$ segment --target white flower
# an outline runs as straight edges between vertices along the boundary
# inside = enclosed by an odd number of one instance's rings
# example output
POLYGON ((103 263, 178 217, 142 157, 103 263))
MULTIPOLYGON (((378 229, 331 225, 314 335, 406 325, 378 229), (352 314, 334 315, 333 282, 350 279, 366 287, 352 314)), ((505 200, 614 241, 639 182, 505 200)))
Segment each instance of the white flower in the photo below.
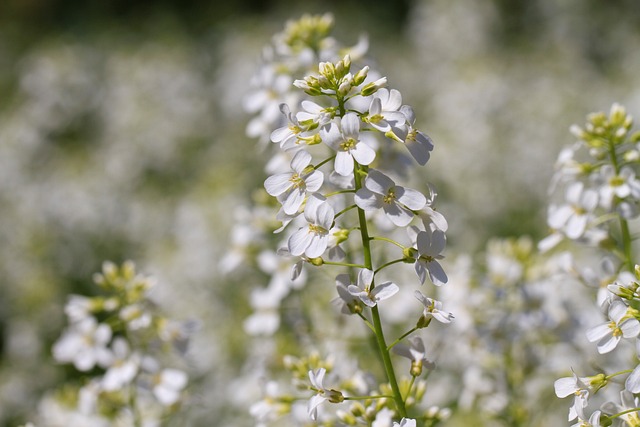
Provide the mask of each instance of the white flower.
POLYGON ((548 220, 549 226, 556 230, 563 230, 569 239, 577 239, 583 235, 587 227, 588 222, 592 219, 594 210, 598 204, 598 194, 593 190, 584 188, 583 182, 573 182, 567 188, 565 197, 567 204, 559 206, 555 206, 550 209, 548 220))
POLYGON ((338 118, 332 123, 328 130, 321 132, 322 141, 337 152, 334 163, 335 172, 343 176, 347 176, 352 174, 354 169, 354 160, 363 165, 368 165, 372 163, 376 155, 375 151, 370 147, 359 139, 360 125, 360 120, 355 113, 347 113, 342 119, 338 118))
POLYGON ((134 379, 138 372, 140 363, 140 359, 137 353, 131 353, 128 343, 123 337, 118 337, 113 340, 112 348, 114 357, 112 362, 102 379, 102 386, 105 391, 115 391, 129 384, 134 379))
POLYGON ((448 282, 448 277, 437 260, 442 259, 441 253, 444 249, 446 245, 446 238, 444 233, 440 229, 432 230, 428 229, 425 231, 420 231, 416 237, 416 241, 418 253, 418 257, 414 266, 417 274, 422 284, 423 284, 428 273, 430 279, 434 285, 439 286, 448 282))
POLYGON ((154 376, 153 381, 153 386, 152 390, 154 395, 161 404, 165 406, 171 406, 180 400, 182 390, 187 386, 188 377, 186 373, 180 370, 174 369, 163 369, 154 376))
POLYGON ((382 173, 374 169, 371 169, 364 181, 364 187, 357 191, 354 199, 357 206, 366 211, 373 211, 382 208, 386 215, 396 226, 403 227, 410 223, 414 215, 413 211, 422 209, 426 204, 426 198, 423 194, 416 190, 406 188, 396 185, 394 181, 382 173))
POLYGON ((433 317, 438 321, 442 323, 450 323, 454 317, 452 313, 442 311, 442 302, 437 300, 432 299, 427 297, 419 291, 417 289, 414 294, 417 299, 423 304, 424 308, 422 316, 426 318, 433 317))
POLYGON ((302 110, 295 115, 299 122, 307 128, 319 128, 325 125, 331 121, 332 114, 319 105, 309 100, 303 100, 301 103, 302 110))
POLYGON ((602 354, 612 351, 618 344, 622 338, 630 338, 637 337, 640 332, 640 322, 633 317, 627 316, 627 306, 620 300, 615 300, 609 305, 608 313, 609 321, 589 329, 586 334, 587 338, 590 342, 594 342, 598 341, 597 346, 598 352, 602 354))
POLYGON ((574 396, 574 400, 570 408, 568 418, 569 422, 579 416, 587 405, 590 393, 595 377, 578 377, 574 371, 573 376, 560 378, 554 382, 554 389, 557 397, 562 398, 572 395, 574 396))
POLYGON ((322 185, 324 177, 321 171, 307 167, 311 164, 312 157, 308 152, 301 150, 296 153, 290 164, 292 172, 288 172, 274 175, 266 179, 264 186, 267 192, 272 196, 276 196, 281 203, 285 214, 292 215, 296 213, 304 201, 307 192, 316 192, 322 185))
POLYGON ((65 331, 63 335, 53 346, 53 356, 58 362, 69 363, 73 363, 76 368, 81 371, 90 371, 96 364, 102 367, 108 367, 111 361, 112 356, 107 346, 112 336, 111 328, 106 324, 98 324, 95 318, 89 317, 73 324, 65 331))
POLYGON ((306 130, 298 121, 296 117, 292 114, 288 105, 283 103, 280 106, 281 113, 286 116, 288 122, 285 126, 278 128, 271 133, 270 138, 273 143, 278 143, 283 151, 287 151, 295 148, 297 145, 299 135, 304 135, 306 130))
POLYGON ((423 366, 427 366, 427 369, 431 370, 436 366, 433 362, 427 359, 426 352, 423 340, 419 336, 415 336, 409 339, 410 346, 401 343, 396 345, 393 349, 394 353, 411 360, 411 365, 410 372, 412 376, 417 377, 422 373, 423 366))
POLYGON ((416 118, 413 110, 409 105, 403 105, 399 110, 406 116, 407 122, 404 126, 394 129, 394 133, 406 147, 414 159, 421 165, 425 165, 428 161, 430 157, 430 152, 433 150, 434 146, 433 142, 429 136, 413 128, 416 118))
POLYGON ((308 406, 308 412, 311 419, 315 421, 317 418, 317 413, 319 405, 328 400, 333 403, 339 403, 345 400, 341 392, 331 389, 325 389, 323 382, 326 372, 326 368, 319 368, 315 373, 311 369, 308 373, 311 384, 311 389, 317 392, 309 401, 308 406))
POLYGON ((387 299, 396 294, 399 290, 398 286, 391 282, 386 282, 376 286, 371 291, 371 286, 373 281, 374 275, 373 271, 366 269, 361 269, 358 275, 357 282, 357 286, 353 285, 349 285, 348 288, 349 293, 354 296, 359 298, 364 304, 370 307, 374 307, 378 302, 387 299))
POLYGON ((332 301, 341 305, 341 312, 344 314, 350 314, 357 313, 362 311, 361 300, 350 293, 348 289, 351 284, 350 278, 348 274, 339 274, 336 278, 336 288, 339 296, 332 301))
POLYGON ((385 133, 391 131, 392 127, 402 126, 406 120, 405 115, 399 110, 402 105, 402 98, 400 92, 394 89, 389 90, 385 88, 381 88, 376 93, 369 107, 369 114, 362 119, 381 132, 385 133))
POLYGON ((288 248, 290 253, 294 256, 299 256, 303 254, 310 258, 320 257, 326 249, 330 238, 329 234, 335 215, 334 210, 324 197, 318 194, 312 194, 308 200, 304 211, 304 215, 308 224, 295 232, 291 235, 288 241, 288 248))
MULTIPOLYGON (((610 401, 603 404, 601 408, 605 413, 616 414, 620 414, 621 412, 620 418, 625 421, 626 426, 640 426, 640 415, 637 409, 640 404, 640 400, 627 390, 622 390, 620 393, 620 404, 610 401)), ((600 427, 598 423, 597 427, 600 427)))
POLYGON ((615 174, 615 168, 611 165, 603 165, 595 179, 601 186, 600 188, 601 202, 602 206, 606 209, 610 209, 614 199, 614 196, 623 199, 631 195, 636 199, 640 198, 640 182, 636 179, 634 170, 627 166, 622 167, 619 174, 615 174))

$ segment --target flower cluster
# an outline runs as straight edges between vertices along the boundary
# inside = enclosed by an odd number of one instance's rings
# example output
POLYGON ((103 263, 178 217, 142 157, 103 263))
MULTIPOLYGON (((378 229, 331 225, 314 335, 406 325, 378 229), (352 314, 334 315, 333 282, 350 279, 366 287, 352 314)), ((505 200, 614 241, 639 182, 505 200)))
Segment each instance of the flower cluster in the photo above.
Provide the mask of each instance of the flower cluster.
MULTIPOLYGON (((304 384, 315 393, 308 402, 307 417, 318 424, 330 422, 364 423, 400 421, 405 426, 416 420, 408 412, 431 426, 446 417, 446 411, 418 408, 424 393, 424 381, 420 377, 435 368, 423 340, 415 331, 429 326, 432 318, 447 325, 454 316, 443 309, 443 303, 417 290, 413 292, 423 309, 416 312, 416 324, 388 346, 384 335, 381 318, 386 306, 406 288, 384 278, 389 268, 396 264, 412 264, 416 273, 415 284, 423 284, 428 280, 438 287, 448 282, 448 277, 440 263, 446 244, 447 221, 435 208, 436 191, 427 185, 427 193, 403 184, 411 162, 425 166, 434 147, 430 138, 415 126, 416 119, 412 108, 403 103, 400 91, 387 88, 387 78, 375 75, 368 66, 356 67, 348 54, 338 60, 320 62, 315 73, 293 81, 293 85, 309 96, 298 105, 280 104, 280 110, 286 122, 271 132, 270 139, 280 149, 269 163, 269 176, 264 183, 264 190, 277 201, 279 209, 275 217, 282 225, 274 232, 281 237, 279 253, 291 268, 290 284, 305 274, 309 266, 346 268, 349 273, 338 273, 335 279, 337 296, 334 300, 344 314, 355 314, 372 332, 384 369, 385 381, 379 383, 370 379, 364 383, 356 378, 369 376, 358 368, 331 374, 325 366, 296 366, 294 378, 297 385, 304 384), (409 378, 397 381, 391 357, 392 352, 409 360, 409 378), (344 407, 345 401, 355 401, 348 409, 324 410, 326 401, 344 407), (324 385, 330 376, 335 386, 324 385), (359 387, 348 386, 359 382, 359 387)), ((253 412, 261 422, 273 420, 287 413, 294 413, 290 395, 274 393, 272 386, 263 401, 255 406, 253 412)), ((272 268, 272 281, 265 291, 256 294, 272 312, 287 295, 286 285, 274 285, 274 278, 281 275, 272 268)), ((258 327, 255 316, 249 321, 253 328, 258 327)))
POLYGON ((102 272, 94 275, 94 282, 102 290, 102 295, 91 297, 72 294, 64 309, 70 324, 53 346, 52 352, 55 360, 60 363, 73 365, 85 378, 79 386, 70 385, 58 393, 43 399, 39 425, 111 425, 115 422, 133 425, 156 425, 163 418, 176 411, 183 400, 188 377, 184 370, 166 366, 167 353, 185 353, 190 335, 195 325, 191 322, 177 322, 163 316, 149 298, 149 292, 154 283, 150 278, 136 273, 132 262, 125 262, 121 267, 106 261, 102 272))
POLYGON ((572 133, 578 138, 578 142, 564 150, 560 155, 554 182, 554 190, 564 191, 564 200, 550 206, 548 221, 554 233, 540 244, 544 250, 566 239, 579 242, 588 247, 597 248, 602 261, 600 269, 583 268, 578 262, 575 269, 585 283, 597 285, 596 299, 604 318, 600 323, 592 323, 586 331, 586 340, 595 344, 598 353, 609 356, 610 364, 603 372, 587 377, 580 377, 576 374, 555 381, 555 390, 558 397, 574 396, 569 413, 569 420, 578 419, 578 426, 607 426, 617 417, 630 426, 638 425, 637 412, 640 408, 634 400, 634 393, 640 392, 640 349, 637 345, 640 332, 640 312, 638 308, 640 298, 636 292, 640 279, 640 270, 634 262, 630 221, 639 216, 640 181, 636 176, 640 162, 640 133, 631 133, 632 119, 621 105, 614 104, 608 114, 598 113, 590 115, 585 127, 572 126, 572 133), (626 377, 618 399, 613 399, 589 414, 588 408, 590 397, 603 388, 614 393, 621 376, 626 377), (616 359, 613 353, 619 353, 616 359))

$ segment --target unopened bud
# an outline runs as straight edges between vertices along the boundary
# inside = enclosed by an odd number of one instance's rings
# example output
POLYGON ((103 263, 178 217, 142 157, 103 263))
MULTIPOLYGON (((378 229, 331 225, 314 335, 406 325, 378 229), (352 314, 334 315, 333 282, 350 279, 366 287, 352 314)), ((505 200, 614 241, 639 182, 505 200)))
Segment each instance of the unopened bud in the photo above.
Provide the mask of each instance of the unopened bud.
POLYGON ((322 266, 324 263, 323 259, 321 257, 317 257, 315 258, 311 258, 309 259, 309 263, 315 266, 322 266))
POLYGON ((369 68, 370 67, 366 66, 356 73, 353 79, 353 82, 354 86, 358 86, 364 82, 368 74, 369 68))
POLYGON ((382 77, 384 78, 379 79, 364 86, 361 91, 361 95, 363 96, 367 96, 371 95, 376 92, 387 84, 387 80, 386 77, 382 77))

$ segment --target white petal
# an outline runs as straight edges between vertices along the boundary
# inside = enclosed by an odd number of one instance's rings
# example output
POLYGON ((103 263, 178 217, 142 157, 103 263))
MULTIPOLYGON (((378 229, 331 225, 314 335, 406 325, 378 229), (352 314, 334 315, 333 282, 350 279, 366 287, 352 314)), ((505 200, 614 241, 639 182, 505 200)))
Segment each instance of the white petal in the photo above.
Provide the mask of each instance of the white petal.
POLYGON ((587 215, 581 215, 575 214, 570 216, 566 224, 566 235, 571 239, 576 239, 582 236, 587 226, 588 219, 587 215))
POLYGON ((597 343, 597 349, 600 354, 604 354, 609 352, 615 349, 621 339, 621 337, 612 334, 609 336, 604 338, 597 343))
POLYGON ((636 318, 627 319, 620 324, 620 328, 622 331, 624 338, 634 338, 640 334, 640 323, 636 318))
POLYGON ((311 241, 305 251, 305 255, 310 258, 314 258, 319 257, 323 254, 326 249, 328 245, 328 238, 326 235, 322 236, 316 235, 312 235, 311 241))
POLYGON ((323 228, 327 231, 331 229, 335 214, 333 207, 327 202, 325 202, 319 206, 316 212, 316 219, 315 223, 323 228))
POLYGON ((412 220, 414 216, 413 212, 396 203, 383 203, 383 209, 387 216, 396 226, 400 227, 404 227, 408 225, 412 220))
POLYGON ((382 284, 375 287, 371 293, 376 301, 382 301, 391 297, 399 291, 399 287, 395 284, 391 282, 386 282, 382 284))
POLYGON ((363 142, 359 142, 355 147, 355 148, 351 150, 351 154, 358 163, 362 165, 370 165, 376 157, 376 152, 370 147, 363 142))
POLYGON ((303 150, 301 150, 296 153, 291 162, 291 169, 300 174, 301 174, 304 169, 311 163, 312 157, 309 153, 303 150))
POLYGON ((309 245, 312 239, 312 235, 307 227, 303 227, 291 235, 288 241, 288 248, 291 255, 295 256, 299 256, 303 254, 309 245))
POLYGON ((586 337, 590 342, 594 342, 600 340, 606 336, 611 334, 611 329, 608 323, 604 323, 591 328, 586 331, 586 337))
POLYGON ((371 191, 379 194, 386 195, 391 188, 395 186, 395 183, 391 179, 381 172, 374 169, 370 169, 368 174, 365 180, 365 187, 371 191))
POLYGON ((358 278, 357 283, 360 288, 364 289, 368 289, 373 281, 374 274, 372 270, 366 269, 361 269, 358 275, 358 278))
POLYGON ((397 201, 403 204, 409 208, 413 210, 419 210, 423 208, 426 204, 426 198, 423 194, 416 190, 411 189, 398 186, 395 187, 396 193, 397 201))
POLYGON ((355 204, 360 208, 366 211, 370 211, 375 210, 382 208, 383 204, 382 196, 374 193, 365 188, 361 188, 361 189, 357 191, 354 197, 355 204))
POLYGON ((422 167, 427 163, 430 158, 430 151, 432 150, 432 146, 430 146, 420 141, 416 140, 406 141, 405 145, 412 156, 422 167))
POLYGON ((298 188, 293 188, 287 195, 282 204, 282 207, 285 214, 290 215, 297 213, 305 198, 305 192, 298 188))
POLYGON ((577 390, 575 378, 571 377, 564 377, 555 381, 554 384, 555 393, 557 397, 562 398, 566 397, 572 394, 577 390))
POLYGON ((436 261, 432 261, 427 264, 427 268, 429 272, 429 276, 434 285, 440 286, 448 282, 448 278, 446 274, 440 264, 436 261))
POLYGON ((397 90, 392 88, 389 92, 389 97, 387 101, 384 106, 386 111, 387 110, 395 111, 399 110, 402 105, 402 98, 401 93, 397 90))
POLYGON ((414 268, 416 272, 421 283, 422 285, 425 282, 427 273, 426 264, 427 263, 423 260, 417 260, 414 265, 414 268))
POLYGON ((311 419, 315 421, 317 418, 317 409, 320 404, 321 404, 328 399, 327 398, 319 394, 315 394, 309 401, 308 408, 309 415, 311 419))
POLYGON ((324 389, 323 382, 324 377, 326 373, 326 369, 324 368, 320 368, 315 372, 314 372, 310 370, 308 373, 312 386, 317 389, 322 390, 324 389))
POLYGON ((632 393, 636 393, 640 392, 640 365, 637 365, 631 373, 627 378, 625 382, 625 389, 632 393))
POLYGON ((291 173, 283 173, 268 177, 265 181, 264 186, 267 193, 273 196, 278 196, 283 193, 292 186, 291 177, 291 173))
POLYGON ((574 212, 573 208, 567 205, 564 205, 550 209, 548 216, 548 223, 551 228, 556 229, 561 229, 567 222, 570 217, 574 212))
POLYGON ((307 192, 314 192, 320 189, 323 183, 324 179, 324 175, 320 170, 315 170, 305 178, 305 184, 307 192))
POLYGON ((360 126, 360 119, 356 114, 351 112, 346 114, 342 119, 341 124, 342 130, 344 135, 348 137, 355 137, 359 134, 360 126))
POLYGON ((343 151, 338 151, 335 158, 334 165, 335 171, 339 174, 343 176, 348 176, 353 172, 354 168, 354 162, 353 158, 349 152, 343 151))

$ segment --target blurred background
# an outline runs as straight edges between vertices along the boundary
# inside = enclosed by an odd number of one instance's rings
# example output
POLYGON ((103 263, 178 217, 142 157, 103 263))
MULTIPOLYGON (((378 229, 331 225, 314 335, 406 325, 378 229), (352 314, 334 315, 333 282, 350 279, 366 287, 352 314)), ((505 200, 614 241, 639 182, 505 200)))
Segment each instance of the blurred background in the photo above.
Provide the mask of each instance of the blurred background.
POLYGON ((264 179, 263 162, 255 142, 243 133, 249 117, 241 108, 263 47, 285 22, 306 13, 333 13, 336 38, 346 45, 355 44, 360 34, 369 34, 371 59, 417 113, 417 126, 432 137, 437 147, 421 178, 434 183, 439 191, 439 207, 450 222, 448 254, 477 254, 491 236, 545 236, 546 193, 558 151, 573 140, 567 129, 591 111, 607 110, 614 101, 624 104, 632 115, 640 115, 640 4, 633 0, 511 1, 507 0, 297 1, 292 0, 182 1, 123 1, 6 0, 0 3, 0 426, 14 426, 34 417, 40 397, 71 374, 52 362, 50 348, 64 326, 63 307, 69 293, 92 294, 91 276, 105 261, 135 260, 139 270, 159 278, 154 298, 176 318, 198 317, 203 325, 189 353, 197 400, 185 425, 208 425, 213 416, 236 425, 252 425, 241 398, 229 404, 247 357, 247 339, 242 332, 242 322, 249 314, 249 284, 220 277, 218 261, 229 249, 229 230, 240 210, 264 179))

